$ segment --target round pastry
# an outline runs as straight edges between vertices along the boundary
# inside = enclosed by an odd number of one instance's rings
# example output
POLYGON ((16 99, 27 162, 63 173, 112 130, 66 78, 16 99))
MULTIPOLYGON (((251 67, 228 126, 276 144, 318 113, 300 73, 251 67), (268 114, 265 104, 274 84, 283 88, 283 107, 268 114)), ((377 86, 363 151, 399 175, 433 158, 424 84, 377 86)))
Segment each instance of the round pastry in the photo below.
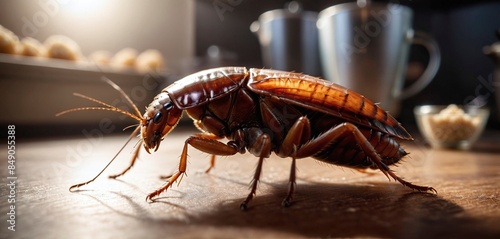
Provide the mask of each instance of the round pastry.
POLYGON ((165 64, 165 61, 162 55, 158 50, 150 49, 141 53, 137 58, 136 65, 136 69, 141 72, 155 71, 157 72, 163 69, 165 64))
POLYGON ((136 50, 132 48, 124 48, 115 54, 111 60, 111 65, 117 67, 121 68, 130 67, 134 67, 136 62, 137 54, 138 54, 136 50))
POLYGON ((45 46, 44 46, 37 40, 33 38, 29 37, 26 37, 21 40, 21 45, 19 53, 20 55, 36 57, 45 57, 46 55, 46 51, 45 46))
POLYGON ((0 25, 0 53, 15 54, 19 53, 18 52, 19 46, 20 45, 18 37, 12 32, 9 30, 0 25))
POLYGON ((109 51, 108 51, 100 50, 102 51, 97 51, 90 54, 88 58, 89 62, 92 62, 101 65, 109 65, 111 61, 112 55, 109 51))
POLYGON ((69 38, 65 36, 59 35, 55 35, 50 37, 45 41, 45 45, 47 49, 47 57, 75 61, 80 60, 82 57, 81 51, 79 46, 76 42, 69 38))

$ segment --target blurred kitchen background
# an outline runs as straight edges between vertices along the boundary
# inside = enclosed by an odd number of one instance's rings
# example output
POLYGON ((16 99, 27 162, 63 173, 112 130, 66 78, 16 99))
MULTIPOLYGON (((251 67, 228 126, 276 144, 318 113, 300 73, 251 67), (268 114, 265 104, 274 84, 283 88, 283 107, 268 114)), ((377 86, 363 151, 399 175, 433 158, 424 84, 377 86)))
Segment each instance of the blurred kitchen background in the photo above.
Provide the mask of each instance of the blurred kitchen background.
MULTIPOLYGON (((265 64, 258 37, 250 29, 251 24, 264 12, 285 7, 289 1, 242 0, 6 0, 0 2, 0 25, 14 33, 18 38, 31 37, 41 42, 54 35, 62 35, 71 39, 79 45, 82 55, 88 57, 91 53, 104 50, 114 54, 126 48, 133 48, 139 53, 152 49, 159 51, 165 60, 162 67, 151 72, 97 66, 93 64, 55 60, 36 60, 0 54, 0 81, 2 100, 0 107, 2 125, 16 124, 19 137, 42 136, 72 133, 80 135, 85 128, 90 132, 98 126, 107 130, 110 123, 106 119, 113 123, 112 131, 119 131, 125 126, 135 122, 113 113, 99 111, 77 112, 57 117, 54 115, 63 110, 95 104, 73 96, 72 92, 78 92, 130 110, 118 93, 100 79, 104 75, 122 86, 138 105, 142 115, 144 108, 162 88, 185 75, 204 69, 220 66, 239 65, 249 67, 273 67, 265 64)), ((441 64, 432 82, 423 90, 414 96, 401 102, 402 106, 397 118, 411 129, 415 124, 413 109, 416 105, 431 104, 465 104, 472 100, 491 109, 491 115, 487 126, 490 130, 500 128, 499 108, 495 100, 495 94, 500 94, 493 81, 495 61, 483 53, 483 48, 497 42, 496 32, 500 27, 500 1, 459 1, 403 0, 388 2, 406 5, 414 11, 413 28, 427 33, 435 38, 441 53, 441 64)), ((405 76, 407 85, 417 79, 425 68, 429 57, 425 48, 413 45, 410 49, 408 70, 405 76)), ((327 0, 307 1, 296 1, 303 12, 309 11, 317 13, 330 6, 347 2, 327 0)), ((318 73, 308 73, 323 76, 321 69, 318 73)))

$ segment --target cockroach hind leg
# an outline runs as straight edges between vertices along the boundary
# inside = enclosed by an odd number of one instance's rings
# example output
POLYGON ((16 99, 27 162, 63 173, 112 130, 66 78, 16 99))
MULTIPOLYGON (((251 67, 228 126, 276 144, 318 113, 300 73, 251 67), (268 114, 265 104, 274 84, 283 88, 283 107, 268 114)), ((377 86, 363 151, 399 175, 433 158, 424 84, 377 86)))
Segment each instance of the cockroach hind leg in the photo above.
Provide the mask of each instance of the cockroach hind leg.
POLYGON ((437 194, 437 190, 432 187, 428 186, 422 186, 411 183, 407 181, 406 181, 395 174, 392 170, 388 170, 387 173, 394 179, 403 185, 413 190, 415 190, 419 192, 432 193, 437 194))

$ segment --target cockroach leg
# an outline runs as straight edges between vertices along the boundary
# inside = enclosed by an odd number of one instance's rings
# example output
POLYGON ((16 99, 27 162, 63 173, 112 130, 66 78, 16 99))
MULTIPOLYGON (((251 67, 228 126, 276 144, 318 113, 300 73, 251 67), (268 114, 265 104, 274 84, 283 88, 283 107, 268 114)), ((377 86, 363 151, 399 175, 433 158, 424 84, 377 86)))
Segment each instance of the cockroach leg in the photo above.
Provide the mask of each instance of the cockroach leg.
POLYGON ((390 170, 388 166, 383 163, 379 155, 363 134, 361 133, 355 125, 349 123, 345 123, 347 131, 351 131, 354 135, 357 142, 372 161, 387 177, 390 176, 394 179, 399 182, 403 185, 414 190, 421 192, 431 192, 438 193, 434 188, 426 186, 422 186, 416 185, 406 181, 399 177, 391 170, 390 170))
POLYGON ((243 211, 248 208, 248 203, 252 200, 256 193, 257 187, 260 177, 262 169, 263 162, 265 157, 269 157, 271 150, 271 143, 270 136, 262 132, 258 137, 253 145, 250 146, 249 151, 254 152, 254 154, 259 155, 259 159, 251 185, 251 190, 247 197, 240 205, 240 209, 243 211))
POLYGON ((256 193, 258 183, 261 174, 264 157, 259 157, 259 160, 255 171, 254 176, 251 183, 251 191, 248 195, 246 199, 240 204, 240 209, 243 211, 247 210, 248 206, 248 203, 252 200, 256 193))
POLYGON ((205 173, 208 173, 214 168, 215 164, 216 155, 212 154, 210 159, 210 163, 209 167, 205 170, 205 173))
POLYGON ((296 182, 296 159, 297 145, 301 145, 311 138, 311 131, 310 122, 308 118, 304 116, 298 118, 285 137, 281 146, 277 154, 286 157, 292 156, 292 163, 290 171, 289 182, 289 187, 287 195, 282 202, 282 207, 287 207, 291 206, 291 202, 293 194, 295 190, 296 182))
POLYGON ((134 165, 138 157, 140 149, 142 148, 142 140, 140 144, 139 142, 139 145, 137 145, 135 150, 134 151, 130 165, 120 173, 118 174, 110 175, 107 177, 114 179, 123 175, 131 169, 134 165))
POLYGON ((296 159, 294 155, 292 158, 292 163, 290 171, 289 182, 289 187, 287 195, 282 202, 282 205, 283 207, 287 207, 291 206, 291 202, 293 194, 295 190, 296 182, 296 159))
POLYGON ((383 163, 379 155, 370 143, 354 124, 350 123, 343 123, 329 130, 323 134, 303 145, 297 152, 297 157, 299 158, 311 156, 320 151, 325 146, 347 135, 353 135, 355 142, 371 160, 388 178, 391 177, 405 186, 421 192, 437 192, 434 188, 426 186, 419 186, 406 181, 397 176, 387 165, 383 163))
MULTIPOLYGON (((222 138, 213 134, 203 134, 197 133, 199 134, 195 134, 192 136, 201 137, 207 139, 217 140, 222 138)), ((212 154, 210 160, 210 164, 205 171, 205 173, 209 173, 215 166, 216 155, 212 154)))
POLYGON ((151 193, 146 197, 146 201, 154 201, 153 198, 165 191, 170 187, 171 187, 176 180, 182 175, 186 172, 187 162, 187 150, 188 142, 186 141, 184 145, 183 150, 181 154, 178 171, 171 176, 165 185, 151 193))
POLYGON ((291 156, 296 153, 296 146, 301 145, 311 139, 311 129, 310 122, 308 118, 303 116, 298 118, 285 137, 277 153, 280 157, 287 157, 291 156))
POLYGON ((417 191, 422 192, 427 192, 437 194, 437 190, 432 187, 426 186, 422 186, 416 185, 402 179, 396 175, 395 174, 393 171, 389 170, 388 173, 389 175, 399 182, 405 186, 417 191))
POLYGON ((153 201, 153 198, 165 191, 174 184, 177 179, 186 173, 187 163, 187 156, 188 144, 199 150, 203 152, 215 155, 229 156, 238 153, 238 149, 231 144, 225 144, 214 139, 211 138, 214 136, 208 135, 205 139, 205 135, 199 134, 190 137, 186 140, 181 154, 178 171, 171 176, 166 184, 157 190, 149 194, 146 198, 147 201, 153 201))

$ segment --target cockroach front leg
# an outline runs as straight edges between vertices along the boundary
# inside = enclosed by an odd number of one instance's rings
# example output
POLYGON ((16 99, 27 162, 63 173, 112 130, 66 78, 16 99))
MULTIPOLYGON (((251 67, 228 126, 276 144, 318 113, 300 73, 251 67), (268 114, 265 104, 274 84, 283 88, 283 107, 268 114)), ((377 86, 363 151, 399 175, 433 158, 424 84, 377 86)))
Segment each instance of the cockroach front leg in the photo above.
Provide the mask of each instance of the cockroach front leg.
POLYGON ((107 177, 114 179, 123 175, 131 169, 134 165, 138 157, 140 149, 142 148, 142 141, 141 141, 134 151, 131 161, 129 166, 120 173, 112 175, 110 175, 107 177))
MULTIPOLYGON (((201 138, 215 140, 222 139, 222 138, 212 134, 205 134, 199 133, 201 134, 194 134, 193 137, 199 137, 201 138)), ((212 154, 211 153, 210 159, 210 163, 206 170, 205 169, 205 173, 209 173, 215 166, 216 155, 212 154)), ((171 175, 164 175, 160 176, 160 179, 169 179, 173 176, 171 175)))
POLYGON ((171 187, 176 180, 184 175, 186 171, 187 165, 187 155, 188 144, 199 150, 213 155, 229 156, 238 153, 238 147, 230 141, 227 145, 209 137, 204 137, 204 135, 196 135, 192 136, 186 140, 181 154, 178 171, 172 175, 167 183, 157 190, 149 194, 145 199, 153 201, 153 198, 157 196, 171 187))
POLYGON ((356 143, 370 159, 388 178, 391 177, 405 186, 418 191, 425 192, 437 192, 434 188, 426 186, 419 186, 406 181, 399 177, 383 163, 381 157, 370 143, 354 124, 350 123, 343 123, 329 130, 323 134, 301 146, 295 155, 300 158, 305 157, 312 156, 323 149, 325 146, 330 144, 345 136, 352 135, 356 143))
MULTIPOLYGON (((223 138, 218 136, 217 136, 213 134, 196 134, 193 136, 200 137, 207 139, 218 140, 223 138)), ((209 173, 215 166, 216 155, 215 154, 211 154, 210 159, 210 163, 206 170, 205 169, 205 173, 209 173)))

